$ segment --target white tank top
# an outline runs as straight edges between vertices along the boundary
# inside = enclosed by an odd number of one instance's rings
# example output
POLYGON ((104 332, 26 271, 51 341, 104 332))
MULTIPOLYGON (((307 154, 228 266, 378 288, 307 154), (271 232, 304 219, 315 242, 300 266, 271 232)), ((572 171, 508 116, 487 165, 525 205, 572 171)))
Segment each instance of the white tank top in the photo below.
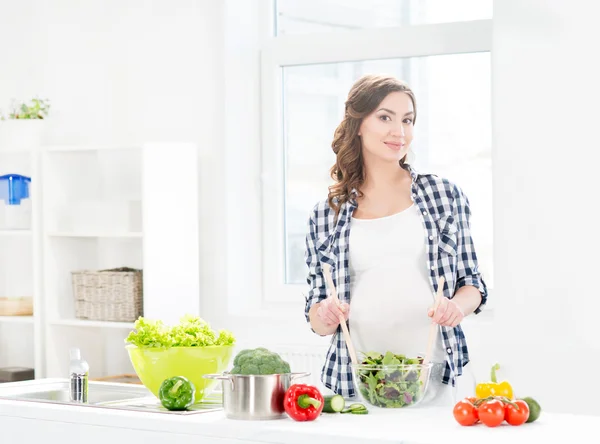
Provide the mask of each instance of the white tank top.
MULTIPOLYGON (((434 303, 434 293, 429 281, 429 266, 425 246, 426 234, 417 205, 413 204, 410 208, 390 216, 374 219, 351 219, 349 250, 349 264, 351 283, 351 306, 349 322, 352 339, 357 352, 379 352, 383 354, 388 351, 412 357, 425 355, 431 321, 427 314, 428 308, 434 303)), ((446 362, 439 326, 431 362, 446 362)))

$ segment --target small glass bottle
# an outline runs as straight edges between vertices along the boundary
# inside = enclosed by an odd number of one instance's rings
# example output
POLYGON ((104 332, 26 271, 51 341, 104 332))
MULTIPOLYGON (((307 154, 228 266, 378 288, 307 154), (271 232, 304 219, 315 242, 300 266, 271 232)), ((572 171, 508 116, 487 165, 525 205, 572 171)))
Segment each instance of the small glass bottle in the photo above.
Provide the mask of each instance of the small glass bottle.
POLYGON ((87 362, 81 358, 81 351, 77 348, 72 348, 70 351, 70 362, 69 366, 70 382, 70 401, 76 403, 88 403, 88 388, 89 366, 87 362))

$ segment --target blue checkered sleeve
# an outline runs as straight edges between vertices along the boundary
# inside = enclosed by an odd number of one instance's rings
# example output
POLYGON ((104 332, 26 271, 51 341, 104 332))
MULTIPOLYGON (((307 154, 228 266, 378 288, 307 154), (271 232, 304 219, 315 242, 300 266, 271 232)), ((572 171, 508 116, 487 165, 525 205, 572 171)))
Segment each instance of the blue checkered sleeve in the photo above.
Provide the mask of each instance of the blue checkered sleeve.
POLYGON ((454 196, 456 220, 459 228, 458 232, 457 253, 458 253, 456 290, 467 285, 476 287, 480 291, 482 298, 481 302, 474 313, 476 314, 480 313, 487 301, 488 294, 486 285, 479 271, 477 256, 473 240, 471 236, 470 223, 471 212, 468 198, 459 187, 455 186, 454 196))
POLYGON ((305 312, 306 321, 309 322, 309 311, 313 305, 327 298, 326 282, 323 275, 317 253, 316 244, 319 234, 319 230, 323 228, 323 223, 317 222, 327 217, 323 210, 315 209, 308 222, 308 230, 305 242, 305 260, 308 267, 308 272, 307 281, 309 289, 308 293, 305 298, 306 299, 305 312))

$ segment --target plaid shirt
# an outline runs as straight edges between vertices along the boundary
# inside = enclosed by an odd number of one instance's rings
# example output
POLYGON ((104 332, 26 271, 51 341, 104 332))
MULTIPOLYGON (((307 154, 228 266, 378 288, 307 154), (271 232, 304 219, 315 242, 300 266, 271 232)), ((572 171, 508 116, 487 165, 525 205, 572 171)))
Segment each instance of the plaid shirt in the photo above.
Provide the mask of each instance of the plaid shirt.
MULTIPOLYGON (((445 279, 443 295, 451 299, 459 288, 469 285, 478 288, 482 296, 482 301, 475 314, 480 312, 487 300, 487 287, 478 270, 477 258, 470 232, 469 219, 470 215, 469 202, 465 194, 455 185, 434 175, 418 173, 408 165, 404 165, 405 169, 410 172, 412 180, 411 187, 412 199, 419 208, 427 235, 425 239, 433 301, 436 293, 438 276, 443 275, 445 279)), ((309 231, 306 237, 306 249, 305 256, 309 271, 307 279, 309 291, 306 297, 305 315, 308 322, 310 308, 327 297, 326 285, 321 268, 321 263, 328 263, 332 270, 332 277, 340 300, 350 303, 349 239, 352 215, 357 206, 356 201, 352 199, 342 205, 337 221, 334 221, 335 213, 325 200, 317 204, 309 220, 309 231)), ((340 326, 332 338, 321 375, 324 385, 336 393, 349 397, 356 396, 349 356, 340 326)), ((469 361, 468 348, 462 328, 459 324, 456 328, 440 326, 446 355, 446 364, 442 383, 454 385, 463 368, 469 361)))

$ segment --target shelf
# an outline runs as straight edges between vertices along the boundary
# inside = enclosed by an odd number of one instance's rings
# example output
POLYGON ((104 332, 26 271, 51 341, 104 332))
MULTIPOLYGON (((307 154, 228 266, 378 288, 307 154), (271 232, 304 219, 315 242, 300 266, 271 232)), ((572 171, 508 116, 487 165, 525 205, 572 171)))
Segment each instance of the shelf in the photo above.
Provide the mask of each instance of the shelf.
POLYGON ((32 149, 0 149, 0 155, 4 154, 15 155, 21 154, 30 155, 33 153, 32 149))
POLYGON ((61 320, 50 321, 50 324, 54 325, 76 327, 108 328, 121 329, 134 329, 134 322, 121 322, 103 321, 99 321, 76 319, 59 319, 61 320))
POLYGON ((27 236, 31 236, 32 232, 31 230, 0 230, 0 237, 5 236, 23 237, 27 236))
POLYGON ((72 232, 49 232, 46 236, 53 237, 83 238, 140 238, 144 235, 140 232, 114 233, 86 232, 78 233, 72 232))
POLYGON ((33 316, 0 316, 0 323, 6 323, 27 324, 33 324, 33 316))
POLYGON ((49 153, 81 152, 86 151, 107 151, 130 150, 138 150, 142 147, 134 145, 62 145, 58 146, 48 146, 44 147, 45 151, 49 153))

